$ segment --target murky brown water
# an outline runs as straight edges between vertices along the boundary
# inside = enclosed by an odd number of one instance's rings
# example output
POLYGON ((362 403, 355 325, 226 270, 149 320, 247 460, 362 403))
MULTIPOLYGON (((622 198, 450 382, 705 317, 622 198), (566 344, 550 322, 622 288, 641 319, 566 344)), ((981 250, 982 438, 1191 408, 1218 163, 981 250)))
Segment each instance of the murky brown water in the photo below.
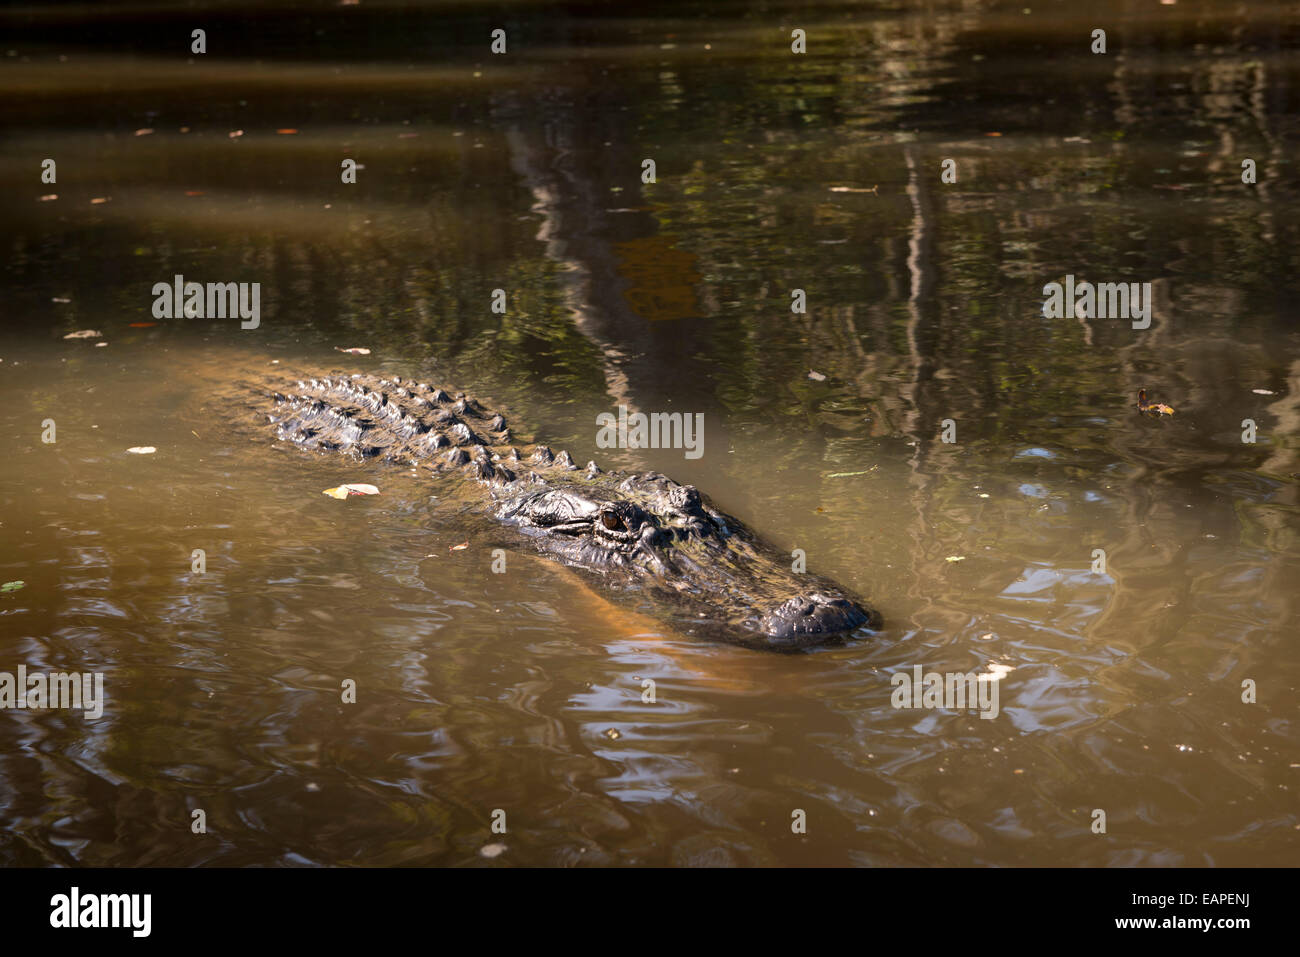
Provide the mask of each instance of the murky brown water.
POLYGON ((0 670, 103 672, 108 703, 100 720, 56 710, 0 712, 0 864, 463 864, 498 842, 511 864, 1294 864, 1298 861, 1296 588, 1300 578, 1300 353, 1296 161, 1300 20, 1293 6, 1183 3, 1168 5, 935 4, 877 12, 848 5, 544 19, 520 4, 505 58, 486 52, 492 22, 458 7, 415 14, 370 4, 309 15, 209 16, 209 54, 186 63, 190 20, 135 7, 86 26, 85 13, 6 14, 0 91, 7 240, 0 373, 8 460, 0 489, 0 580, 26 584, 0 597, 0 670), (280 369, 374 371, 444 380, 498 402, 543 440, 614 467, 651 467, 692 483, 811 567, 872 598, 887 620, 877 638, 798 657, 693 642, 606 600, 568 571, 515 549, 505 576, 489 573, 488 541, 405 473, 247 440, 205 401, 204 382, 275 361, 280 369), (595 416, 618 406, 705 413, 705 454, 597 450, 595 416), (229 320, 154 320, 152 286, 179 273, 194 281, 261 282, 260 327, 229 320), (1153 283, 1152 321, 1043 319, 1043 285, 1065 278, 1153 283), (891 707, 894 673, 988 671, 1001 670, 999 715, 891 707), (319 491, 348 480, 382 485, 381 497, 334 502, 319 491), (1141 385, 1177 414, 1147 419, 1133 409, 1141 385), (792 28, 809 31, 808 55, 790 54, 792 28), (1108 29, 1109 53, 1088 53, 1096 26, 1108 29), (360 163, 356 185, 339 183, 342 159, 360 163), (39 182, 44 158, 57 160, 57 185, 39 182), (808 314, 789 312, 794 288, 807 291, 808 314), (506 315, 490 311, 494 288, 508 290, 506 315), (1242 159, 1256 160, 1258 182, 1241 183, 1242 159))

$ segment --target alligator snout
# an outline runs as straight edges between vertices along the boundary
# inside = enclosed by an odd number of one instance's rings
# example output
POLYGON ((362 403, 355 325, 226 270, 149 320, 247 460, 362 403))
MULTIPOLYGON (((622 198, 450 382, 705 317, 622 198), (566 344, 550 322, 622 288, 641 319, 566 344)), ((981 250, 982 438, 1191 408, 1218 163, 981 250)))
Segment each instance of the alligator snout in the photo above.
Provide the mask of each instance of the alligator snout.
POLYGON ((825 642, 838 636, 846 636, 863 625, 877 625, 879 620, 855 602, 843 597, 814 593, 795 597, 761 615, 756 624, 765 645, 774 649, 797 648, 825 642))

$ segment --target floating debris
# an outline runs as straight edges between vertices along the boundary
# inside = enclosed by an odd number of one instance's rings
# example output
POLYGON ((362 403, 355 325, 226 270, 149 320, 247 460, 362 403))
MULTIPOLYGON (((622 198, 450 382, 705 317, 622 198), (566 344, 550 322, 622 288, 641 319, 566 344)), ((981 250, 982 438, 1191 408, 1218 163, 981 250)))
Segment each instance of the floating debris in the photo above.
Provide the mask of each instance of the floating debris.
POLYGON ((502 843, 494 843, 483 846, 480 850, 480 855, 486 858, 492 859, 497 857, 504 853, 507 849, 506 845, 502 843))
POLYGON ((156 448, 149 446, 141 446, 139 447, 132 447, 125 450, 129 453, 136 454, 152 454, 156 452, 156 448))
POLYGON ((0 593, 8 593, 13 592, 25 587, 25 582, 21 580, 16 580, 0 584, 0 593))
POLYGON ((380 490, 375 486, 368 484, 345 484, 334 488, 324 490, 322 494, 338 499, 345 499, 352 496, 380 495, 380 490))
POLYGON ((817 381, 825 381, 827 377, 825 375, 815 371, 810 370, 808 374, 808 378, 817 381))
POLYGON ((336 351, 339 351, 343 353, 359 355, 367 355, 371 354, 371 350, 367 348, 356 347, 348 348, 334 347, 336 351))
POLYGON ((86 329, 67 334, 62 338, 66 340, 77 339, 85 339, 98 338, 102 337, 102 333, 95 330, 86 329))
POLYGON ((1170 406, 1160 403, 1155 403, 1147 401, 1146 389, 1140 389, 1138 396, 1138 408, 1141 413, 1151 415, 1173 415, 1175 410, 1170 406))

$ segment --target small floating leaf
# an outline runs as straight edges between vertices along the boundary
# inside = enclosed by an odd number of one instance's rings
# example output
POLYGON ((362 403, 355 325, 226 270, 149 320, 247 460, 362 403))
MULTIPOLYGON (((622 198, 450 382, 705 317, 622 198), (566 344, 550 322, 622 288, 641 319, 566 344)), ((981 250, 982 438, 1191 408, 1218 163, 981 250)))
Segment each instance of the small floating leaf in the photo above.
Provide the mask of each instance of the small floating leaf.
POLYGON ((468 549, 469 545, 468 540, 458 545, 454 545, 449 547, 449 551, 468 549))
POLYGON ((102 333, 95 330, 85 329, 87 330, 81 330, 67 334, 62 338, 66 340, 77 339, 100 338, 102 333))
POLYGON ((156 452, 156 447, 144 446, 142 447, 132 447, 126 450, 127 452, 135 454, 152 454, 156 452))
POLYGON ((0 584, 0 593, 7 593, 19 590, 25 586, 25 582, 21 580, 16 580, 0 584))
POLYGON ((1157 415, 1173 415, 1175 410, 1170 406, 1160 403, 1148 401, 1145 389, 1140 389, 1138 395, 1138 409, 1142 414, 1157 415))
POLYGON ((808 378, 817 381, 825 381, 826 377, 825 375, 815 371, 809 371, 808 378))
POLYGON ((870 468, 865 470, 852 472, 845 472, 831 473, 827 478, 850 477, 868 474, 877 470, 879 465, 874 465, 870 468))
POLYGON ((376 495, 381 493, 377 487, 367 484, 347 484, 325 490, 323 494, 339 499, 344 499, 350 496, 376 495))
POLYGON ((965 560, 965 556, 961 556, 953 555, 945 558, 945 561, 951 563, 956 563, 965 560))
POLYGON ((367 348, 356 347, 348 348, 335 347, 336 351, 344 353, 360 355, 367 355, 371 354, 371 350, 367 348))
POLYGON ((483 846, 480 850, 481 857, 490 858, 495 858, 499 856, 507 850, 506 844, 500 843, 493 843, 483 846))

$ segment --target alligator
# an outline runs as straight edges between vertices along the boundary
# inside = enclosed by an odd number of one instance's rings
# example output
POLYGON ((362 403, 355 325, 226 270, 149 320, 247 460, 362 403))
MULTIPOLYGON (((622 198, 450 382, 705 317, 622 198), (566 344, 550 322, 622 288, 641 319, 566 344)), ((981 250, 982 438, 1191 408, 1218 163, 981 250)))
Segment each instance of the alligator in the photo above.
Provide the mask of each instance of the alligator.
POLYGON ((572 567, 605 588, 641 603, 689 634, 772 651, 794 651, 836 642, 880 627, 880 615, 831 580, 790 571, 788 561, 738 521, 715 508, 695 487, 678 483, 658 473, 603 472, 593 461, 581 469, 567 452, 516 439, 503 414, 489 410, 472 397, 425 383, 365 374, 334 374, 310 379, 244 383, 252 412, 280 438, 305 449, 397 463, 432 473, 460 476, 478 490, 467 496, 472 510, 495 520, 542 553, 572 567))

